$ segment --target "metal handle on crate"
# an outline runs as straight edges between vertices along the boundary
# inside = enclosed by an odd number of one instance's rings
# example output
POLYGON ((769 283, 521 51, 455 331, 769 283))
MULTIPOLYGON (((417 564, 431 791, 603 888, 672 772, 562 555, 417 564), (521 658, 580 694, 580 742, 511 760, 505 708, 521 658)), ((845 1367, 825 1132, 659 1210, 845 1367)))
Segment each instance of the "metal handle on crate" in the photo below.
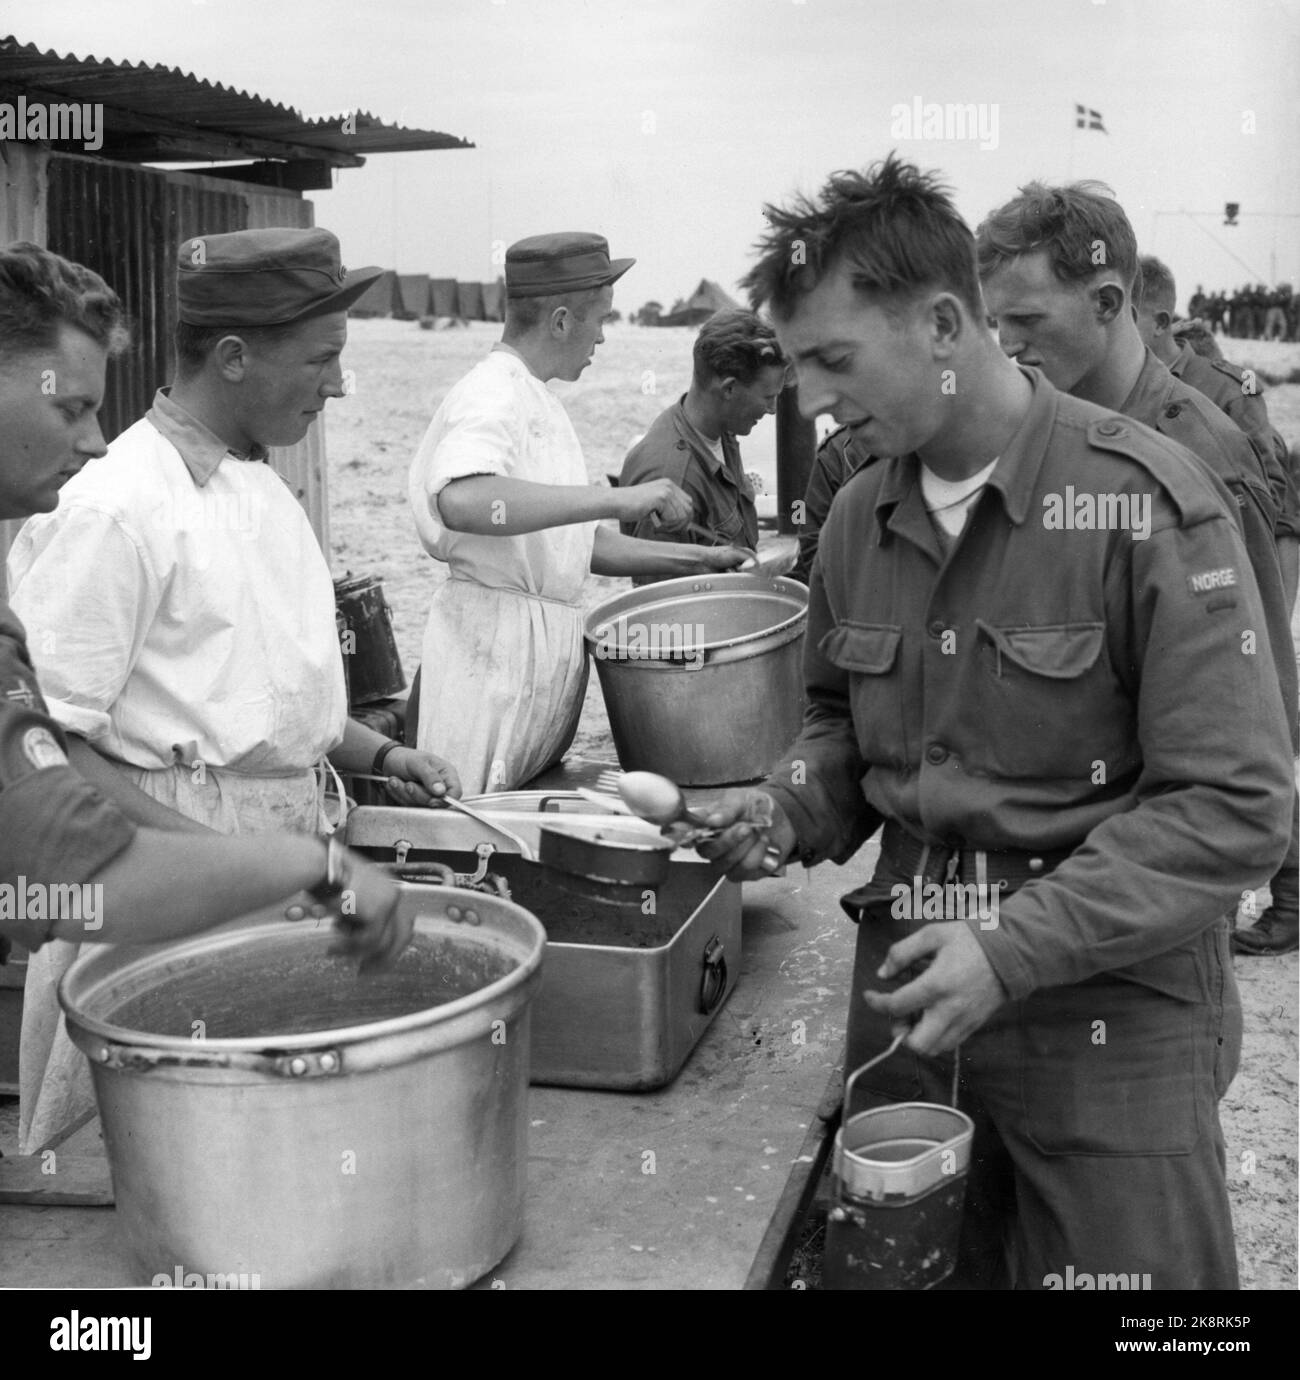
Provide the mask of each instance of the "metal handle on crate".
POLYGON ((728 975, 724 945, 715 933, 706 944, 703 956, 704 973, 701 983, 699 1007, 702 1014, 709 1015, 718 1007, 726 991, 728 975))

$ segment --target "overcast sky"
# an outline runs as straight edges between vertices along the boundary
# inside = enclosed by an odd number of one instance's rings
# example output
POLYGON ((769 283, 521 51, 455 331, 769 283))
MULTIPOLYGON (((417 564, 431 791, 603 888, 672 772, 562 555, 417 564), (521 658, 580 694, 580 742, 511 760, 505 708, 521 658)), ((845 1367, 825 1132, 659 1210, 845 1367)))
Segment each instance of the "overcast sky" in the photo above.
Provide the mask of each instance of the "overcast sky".
POLYGON ((707 276, 733 291, 762 225, 762 202, 816 187, 831 169, 866 164, 896 146, 919 164, 943 169, 972 225, 1030 178, 1100 177, 1115 187, 1144 248, 1165 257, 1178 278, 1181 303, 1198 281, 1209 288, 1272 276, 1300 280, 1300 0, 634 0, 4 0, 0 28, 56 51, 170 65, 295 106, 311 115, 359 108, 398 123, 470 138, 475 150, 373 156, 364 169, 337 172, 334 191, 312 193, 318 222, 340 234, 346 260, 477 281, 498 276, 500 247, 524 235, 569 228, 604 232, 614 255, 638 258, 615 300, 626 311, 653 297, 667 304, 707 276), (921 103, 982 106, 986 137, 907 138, 894 107, 921 103), (1074 130, 1075 102, 1100 111, 1107 133, 1074 130), (1240 226, 1222 226, 1224 202, 1241 203, 1240 226))

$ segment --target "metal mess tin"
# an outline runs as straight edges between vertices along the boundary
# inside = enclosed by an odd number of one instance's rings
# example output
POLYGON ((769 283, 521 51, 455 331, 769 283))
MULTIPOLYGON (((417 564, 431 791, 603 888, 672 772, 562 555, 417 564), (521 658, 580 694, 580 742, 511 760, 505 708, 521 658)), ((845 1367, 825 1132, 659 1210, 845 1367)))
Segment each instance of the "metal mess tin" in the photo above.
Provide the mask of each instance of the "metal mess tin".
POLYGON ((827 1288, 925 1290, 945 1280, 955 1268, 974 1124, 966 1114, 953 1107, 923 1102, 898 1103, 848 1116, 855 1079, 899 1048, 903 1034, 881 1055, 858 1068, 846 1082, 844 1107, 847 1118, 834 1139, 832 1167, 836 1202, 828 1214, 823 1276, 827 1288))

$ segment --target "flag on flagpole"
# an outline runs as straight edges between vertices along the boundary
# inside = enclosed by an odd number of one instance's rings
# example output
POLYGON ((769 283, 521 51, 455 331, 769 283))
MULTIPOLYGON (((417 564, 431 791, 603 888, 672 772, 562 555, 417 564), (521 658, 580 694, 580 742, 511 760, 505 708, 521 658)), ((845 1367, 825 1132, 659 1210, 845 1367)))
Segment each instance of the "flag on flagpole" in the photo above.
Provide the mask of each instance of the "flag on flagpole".
POLYGON ((1109 133, 1104 128, 1102 115, 1098 111, 1090 109, 1076 103, 1076 129, 1096 130, 1105 133, 1109 133))

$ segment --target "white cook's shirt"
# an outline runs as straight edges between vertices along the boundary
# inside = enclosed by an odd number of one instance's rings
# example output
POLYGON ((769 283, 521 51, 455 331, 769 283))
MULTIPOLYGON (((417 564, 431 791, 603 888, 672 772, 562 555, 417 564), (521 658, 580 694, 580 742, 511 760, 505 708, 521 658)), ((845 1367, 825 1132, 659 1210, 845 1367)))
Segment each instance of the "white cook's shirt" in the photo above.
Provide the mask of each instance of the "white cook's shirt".
POLYGON ((12 605, 28 629, 29 647, 51 715, 67 729, 84 736, 109 756, 151 770, 196 762, 253 775, 274 775, 308 768, 343 739, 347 710, 331 576, 307 517, 285 483, 267 463, 235 457, 221 440, 160 390, 150 411, 62 488, 57 511, 31 518, 18 535, 7 563, 12 605))
POLYGON ((515 536, 483 535, 450 530, 442 524, 435 499, 452 480, 483 473, 548 484, 585 486, 591 483, 575 430, 559 399, 510 348, 496 347, 448 393, 425 433, 410 470, 409 496, 420 541, 431 557, 449 564, 451 577, 576 604, 588 574, 597 522, 576 523, 515 536))
POLYGON ((438 752, 457 766, 466 794, 514 789, 560 759, 572 739, 581 711, 588 673, 580 599, 590 567, 597 522, 574 523, 519 535, 485 535, 449 530, 440 520, 436 499, 450 481, 473 475, 496 475, 543 484, 585 486, 591 483, 574 428, 560 401, 511 348, 498 346, 453 387, 435 414, 411 466, 408 493, 421 543, 430 555, 448 566, 449 578, 434 589, 422 647, 418 748, 438 752))

